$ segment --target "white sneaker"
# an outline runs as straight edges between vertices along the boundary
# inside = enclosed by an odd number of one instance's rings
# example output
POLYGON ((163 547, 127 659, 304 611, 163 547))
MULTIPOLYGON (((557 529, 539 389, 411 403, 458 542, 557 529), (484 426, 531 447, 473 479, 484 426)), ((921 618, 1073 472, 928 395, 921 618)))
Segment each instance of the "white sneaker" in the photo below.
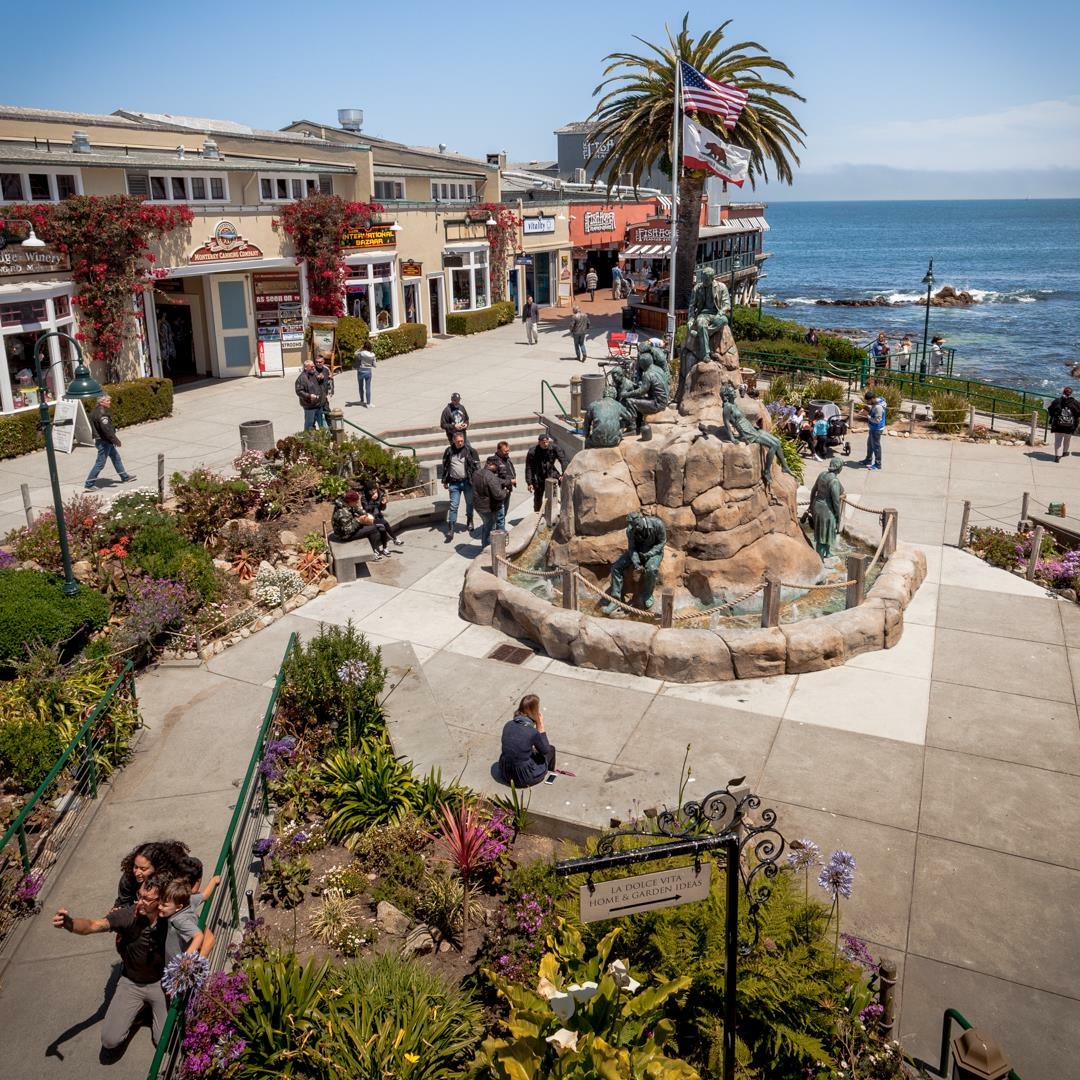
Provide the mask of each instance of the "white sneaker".
POLYGON ((404 541, 399 538, 394 538, 393 543, 397 546, 404 546, 404 541))

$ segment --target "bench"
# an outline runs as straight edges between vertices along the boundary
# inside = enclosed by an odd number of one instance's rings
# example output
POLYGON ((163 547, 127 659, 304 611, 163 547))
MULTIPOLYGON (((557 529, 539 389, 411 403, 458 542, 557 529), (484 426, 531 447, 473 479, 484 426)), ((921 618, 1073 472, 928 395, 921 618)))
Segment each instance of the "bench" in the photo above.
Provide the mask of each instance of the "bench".
POLYGON ((1035 525, 1041 525, 1047 533, 1070 546, 1080 546, 1080 518, 1072 517, 1061 517, 1028 512, 1028 520, 1035 525))
MULTIPOLYGON (((420 498, 399 500, 389 503, 384 516, 391 527, 397 531, 422 525, 442 523, 446 521, 450 501, 444 496, 425 496, 420 498)), ((355 581, 357 577, 357 567, 376 558, 368 540, 340 541, 331 532, 328 542, 332 572, 339 582, 355 581)))

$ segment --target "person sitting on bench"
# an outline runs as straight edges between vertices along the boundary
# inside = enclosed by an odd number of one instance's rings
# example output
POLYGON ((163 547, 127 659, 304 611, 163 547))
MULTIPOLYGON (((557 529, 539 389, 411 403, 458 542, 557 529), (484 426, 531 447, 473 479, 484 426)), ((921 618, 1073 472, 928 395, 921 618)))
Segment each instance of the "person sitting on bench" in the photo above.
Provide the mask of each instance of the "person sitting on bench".
POLYGON ((340 542, 350 542, 367 538, 377 559, 389 558, 388 543, 391 537, 386 526, 378 523, 370 514, 365 514, 359 509, 360 495, 355 491, 349 491, 342 497, 336 500, 332 518, 333 533, 340 542))

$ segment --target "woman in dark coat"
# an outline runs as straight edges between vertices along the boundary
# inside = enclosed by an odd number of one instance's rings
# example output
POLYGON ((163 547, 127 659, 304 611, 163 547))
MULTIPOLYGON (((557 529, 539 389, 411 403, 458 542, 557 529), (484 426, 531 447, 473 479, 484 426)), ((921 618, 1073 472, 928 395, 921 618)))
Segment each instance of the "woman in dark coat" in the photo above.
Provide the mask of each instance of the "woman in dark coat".
POLYGON ((380 525, 385 528, 386 532, 397 546, 402 546, 404 542, 396 534, 384 515, 387 504, 387 495, 376 480, 368 479, 363 483, 362 505, 364 512, 372 516, 376 525, 380 525))
POLYGON ((1080 403, 1074 398, 1072 388, 1066 386, 1059 397, 1053 400, 1047 408, 1050 421, 1050 429, 1054 436, 1054 447, 1055 461, 1060 461, 1062 455, 1068 456, 1070 452, 1071 438, 1076 433, 1080 416, 1080 403))
POLYGON ((549 771, 553 771, 555 764, 555 748, 550 743, 545 732, 544 720, 537 695, 530 694, 522 698, 514 716, 504 727, 499 763, 505 780, 520 788, 534 785, 544 780, 549 771))

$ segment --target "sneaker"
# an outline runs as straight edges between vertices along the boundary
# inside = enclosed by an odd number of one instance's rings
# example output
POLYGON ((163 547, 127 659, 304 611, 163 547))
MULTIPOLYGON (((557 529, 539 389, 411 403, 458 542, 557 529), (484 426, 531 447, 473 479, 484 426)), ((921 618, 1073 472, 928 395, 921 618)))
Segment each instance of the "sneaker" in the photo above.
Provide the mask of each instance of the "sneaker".
POLYGON ((84 490, 89 491, 96 490, 96 483, 85 483, 84 486, 84 490))
POLYGON ((375 551, 374 555, 376 560, 381 560, 387 557, 387 555, 384 551, 380 549, 375 551))
POLYGON ((868 471, 882 471, 882 467, 879 465, 872 465, 868 467, 868 471))
POLYGON ((399 538, 393 538, 393 542, 395 546, 404 546, 404 541, 399 538))
POLYGON ((384 546, 381 550, 380 553, 383 558, 389 558, 391 554, 388 547, 384 546))
POLYGON ((121 483, 133 482, 136 478, 133 474, 128 474, 120 478, 121 483))

